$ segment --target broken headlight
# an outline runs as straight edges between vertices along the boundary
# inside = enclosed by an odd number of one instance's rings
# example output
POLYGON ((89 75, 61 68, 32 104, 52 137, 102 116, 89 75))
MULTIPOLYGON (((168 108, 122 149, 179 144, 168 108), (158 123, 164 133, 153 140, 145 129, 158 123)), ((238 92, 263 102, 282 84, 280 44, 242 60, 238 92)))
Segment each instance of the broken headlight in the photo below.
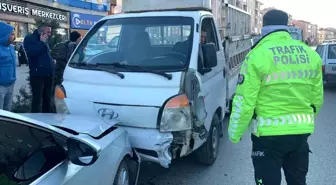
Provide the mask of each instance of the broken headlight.
POLYGON ((170 132, 177 131, 190 130, 192 127, 191 113, 189 101, 186 95, 182 94, 183 95, 178 95, 173 97, 170 99, 165 103, 161 113, 161 117, 159 125, 160 131, 161 132, 170 132))
POLYGON ((55 102, 56 112, 62 114, 68 114, 70 113, 66 104, 65 100, 66 96, 66 92, 64 87, 61 85, 57 85, 55 88, 55 98, 54 96, 55 102))

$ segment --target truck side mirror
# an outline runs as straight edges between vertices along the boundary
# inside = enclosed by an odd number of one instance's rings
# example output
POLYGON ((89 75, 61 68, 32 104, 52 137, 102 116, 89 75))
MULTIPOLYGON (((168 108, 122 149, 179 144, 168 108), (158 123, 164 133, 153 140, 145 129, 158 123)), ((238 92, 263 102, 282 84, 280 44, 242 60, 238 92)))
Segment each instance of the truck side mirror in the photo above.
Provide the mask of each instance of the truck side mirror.
POLYGON ((202 46, 202 47, 204 63, 204 67, 207 68, 211 68, 217 66, 218 61, 217 58, 217 52, 216 45, 213 43, 207 43, 202 46))

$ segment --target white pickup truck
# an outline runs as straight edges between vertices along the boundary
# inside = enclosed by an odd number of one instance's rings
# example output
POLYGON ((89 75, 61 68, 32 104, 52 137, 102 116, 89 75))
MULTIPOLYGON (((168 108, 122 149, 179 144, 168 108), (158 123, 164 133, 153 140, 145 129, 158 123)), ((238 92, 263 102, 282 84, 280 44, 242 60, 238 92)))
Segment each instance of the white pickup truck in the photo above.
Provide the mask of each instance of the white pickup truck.
POLYGON ((228 10, 226 16, 220 18, 227 21, 223 26, 216 26, 216 22, 211 12, 211 0, 149 0, 145 1, 129 0, 123 2, 123 13, 106 17, 100 20, 88 33, 81 42, 72 56, 65 71, 63 84, 56 89, 56 107, 59 113, 65 113, 98 116, 105 120, 117 119, 122 122, 119 126, 123 127, 128 131, 131 144, 137 150, 144 161, 150 161, 159 163, 164 167, 168 167, 173 158, 185 156, 195 151, 199 163, 211 165, 216 160, 220 139, 224 132, 223 120, 230 106, 230 102, 235 91, 237 78, 241 64, 250 47, 250 38, 245 30, 241 30, 237 24, 242 24, 238 17, 232 17, 232 12, 238 16, 243 16, 245 23, 249 25, 249 14, 224 3, 223 8, 228 10), (98 52, 88 54, 88 43, 103 45, 98 52), (118 35, 118 42, 111 43, 112 39, 118 35), (235 28, 237 35, 230 35, 235 28))

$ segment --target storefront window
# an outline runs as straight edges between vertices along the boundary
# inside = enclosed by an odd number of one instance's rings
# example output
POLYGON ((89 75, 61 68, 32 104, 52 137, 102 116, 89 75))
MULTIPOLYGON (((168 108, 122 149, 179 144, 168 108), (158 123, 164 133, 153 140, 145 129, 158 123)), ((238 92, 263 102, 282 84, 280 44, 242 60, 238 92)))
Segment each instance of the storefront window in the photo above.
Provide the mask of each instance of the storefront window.
POLYGON ((23 38, 29 33, 28 30, 28 24, 26 23, 18 23, 17 26, 18 27, 17 32, 17 38, 23 38))
POLYGON ((68 39, 67 29, 63 28, 60 28, 56 29, 57 34, 61 35, 62 42, 63 41, 64 41, 68 39))

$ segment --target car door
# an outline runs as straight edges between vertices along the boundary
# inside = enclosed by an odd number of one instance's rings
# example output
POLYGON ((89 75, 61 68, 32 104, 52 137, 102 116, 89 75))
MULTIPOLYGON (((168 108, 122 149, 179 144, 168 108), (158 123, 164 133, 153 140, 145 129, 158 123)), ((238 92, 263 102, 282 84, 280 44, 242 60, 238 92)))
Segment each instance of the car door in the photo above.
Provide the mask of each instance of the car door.
POLYGON ((223 48, 219 41, 218 34, 214 21, 212 16, 207 15, 201 18, 201 30, 206 31, 207 35, 206 41, 207 43, 214 42, 217 48, 217 58, 218 62, 217 66, 213 67, 210 72, 203 74, 202 77, 203 87, 205 95, 205 106, 208 113, 206 120, 206 128, 209 129, 211 124, 212 118, 216 111, 218 107, 222 107, 224 109, 225 104, 226 88, 226 84, 223 72, 225 64, 223 48))
POLYGON ((327 49, 327 53, 325 57, 326 57, 325 74, 332 75, 336 75, 336 44, 328 44, 326 48, 327 49))
POLYGON ((66 138, 58 133, 48 129, 45 127, 11 118, 2 116, 0 116, 0 179, 5 181, 7 185, 16 184, 37 184, 60 185, 63 181, 66 174, 61 171, 57 171, 58 167, 62 165, 67 158, 64 147, 66 138), (47 179, 46 176, 52 177, 47 179))

